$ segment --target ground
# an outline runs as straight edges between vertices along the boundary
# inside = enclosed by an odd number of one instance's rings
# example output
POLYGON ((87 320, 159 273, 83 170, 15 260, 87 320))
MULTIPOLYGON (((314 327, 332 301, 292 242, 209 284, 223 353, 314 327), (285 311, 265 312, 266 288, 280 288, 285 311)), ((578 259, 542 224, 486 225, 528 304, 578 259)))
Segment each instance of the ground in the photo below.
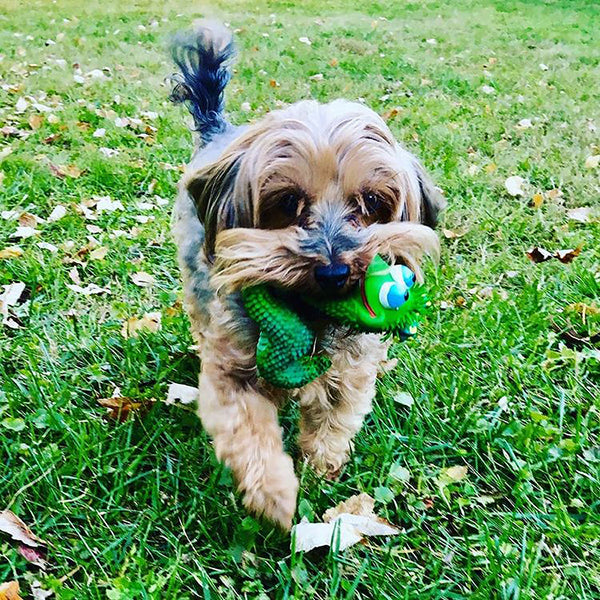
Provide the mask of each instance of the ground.
MULTIPOLYGON (((197 2, 3 2, 0 8, 0 200, 3 211, 18 208, 47 221, 21 215, 21 225, 38 230, 32 237, 12 237, 20 223, 5 213, 0 221, 1 251, 0 284, 25 283, 25 290, 0 327, 0 509, 9 507, 50 543, 45 575, 19 555, 7 536, 0 535, 0 581, 18 579, 26 599, 33 577, 64 599, 313 598, 545 598, 600 599, 600 391, 599 380, 600 232, 598 200, 600 17, 597 5, 579 0, 366 2, 335 0, 218 2, 210 9, 237 31, 239 57, 227 99, 229 115, 236 124, 254 120, 269 110, 305 97, 360 99, 383 115, 405 146, 420 156, 449 201, 441 232, 443 247, 441 265, 426 272, 433 305, 417 339, 393 348, 399 368, 380 379, 374 412, 358 437, 353 457, 338 481, 321 480, 297 461, 301 482, 298 517, 318 518, 325 510, 359 491, 375 496, 380 514, 401 528, 401 534, 347 550, 291 555, 289 537, 246 515, 226 469, 220 467, 194 414, 160 402, 120 424, 97 403, 116 388, 135 401, 164 398, 169 382, 196 384, 199 365, 194 357, 169 228, 174 187, 192 146, 183 110, 169 105, 164 77, 173 72, 164 48, 169 34, 207 12, 197 2), (124 320, 159 311, 163 327, 126 338, 122 333, 124 320), (567 265, 555 258, 536 265, 525 254, 536 245, 551 251, 581 247, 580 255, 567 265), (510 195, 504 184, 510 176, 523 177, 522 194, 510 195), (67 209, 63 219, 45 220, 59 203, 67 209), (111 292, 84 295, 89 283, 111 292), (151 274, 154 282, 131 277, 140 272, 151 274)), ((294 452, 297 410, 292 404, 282 419, 290 451, 294 452)))

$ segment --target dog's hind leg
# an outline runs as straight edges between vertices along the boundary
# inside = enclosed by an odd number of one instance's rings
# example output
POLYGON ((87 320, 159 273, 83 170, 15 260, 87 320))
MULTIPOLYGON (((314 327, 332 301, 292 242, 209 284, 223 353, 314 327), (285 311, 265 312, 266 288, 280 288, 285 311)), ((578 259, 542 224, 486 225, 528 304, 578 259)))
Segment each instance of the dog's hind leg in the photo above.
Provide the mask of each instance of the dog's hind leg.
POLYGON ((299 444, 303 452, 317 472, 335 477, 347 460, 352 446, 352 440, 361 427, 365 416, 371 411, 372 401, 375 395, 375 383, 380 363, 386 359, 387 348, 376 335, 361 335, 351 342, 344 339, 345 347, 332 355, 332 366, 327 374, 300 390, 300 401, 301 415, 299 444))

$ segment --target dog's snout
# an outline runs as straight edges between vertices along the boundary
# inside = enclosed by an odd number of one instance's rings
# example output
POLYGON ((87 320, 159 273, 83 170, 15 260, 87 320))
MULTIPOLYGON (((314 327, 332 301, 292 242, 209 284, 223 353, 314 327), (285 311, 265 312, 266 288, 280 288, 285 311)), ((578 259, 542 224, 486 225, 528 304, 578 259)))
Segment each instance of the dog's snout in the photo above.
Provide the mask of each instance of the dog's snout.
POLYGON ((314 273, 315 279, 321 288, 327 292, 332 292, 341 289, 346 282, 350 274, 350 270, 349 266, 343 263, 332 263, 328 265, 320 265, 315 268, 314 273))

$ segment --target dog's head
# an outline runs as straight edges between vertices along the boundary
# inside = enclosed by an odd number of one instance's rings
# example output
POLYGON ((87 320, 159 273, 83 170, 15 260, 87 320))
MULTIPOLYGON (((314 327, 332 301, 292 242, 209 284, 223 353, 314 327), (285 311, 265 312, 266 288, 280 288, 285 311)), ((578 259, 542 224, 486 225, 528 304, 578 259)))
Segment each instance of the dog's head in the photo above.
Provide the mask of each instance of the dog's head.
POLYGON ((403 262, 420 274, 419 262, 423 254, 438 255, 438 239, 432 229, 445 201, 430 182, 416 158, 399 145, 382 119, 374 112, 359 104, 339 100, 326 105, 304 100, 283 110, 271 113, 236 139, 216 162, 185 176, 182 184, 192 198, 205 229, 205 253, 214 263, 216 285, 229 291, 264 282, 306 293, 332 295, 346 292, 362 277, 373 256, 378 253, 403 262))

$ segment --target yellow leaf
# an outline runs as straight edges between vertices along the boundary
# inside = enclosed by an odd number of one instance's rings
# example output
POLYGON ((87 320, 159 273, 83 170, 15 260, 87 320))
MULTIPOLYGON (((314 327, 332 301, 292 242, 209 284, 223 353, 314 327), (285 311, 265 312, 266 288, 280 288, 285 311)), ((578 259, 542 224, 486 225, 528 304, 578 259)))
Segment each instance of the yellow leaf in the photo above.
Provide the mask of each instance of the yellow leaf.
POLYGON ((93 260, 103 260, 106 256, 109 250, 109 248, 107 247, 101 246, 97 248, 96 248, 89 253, 89 258, 93 260))
POLYGON ((0 584, 0 600, 22 600, 19 594, 20 589, 19 585, 17 581, 12 581, 0 584))
POLYGON ((453 482, 459 482, 465 478, 468 470, 466 466, 457 465, 449 468, 443 471, 447 478, 453 482))
POLYGON ((124 322, 121 332, 124 338, 136 337, 140 330, 145 330, 153 332, 158 332, 161 328, 161 313, 157 311, 157 312, 146 313, 141 318, 131 317, 124 322))
POLYGON ((29 117, 28 122, 31 129, 35 130, 39 129, 42 125, 44 121, 44 117, 38 114, 34 114, 29 117))
POLYGON ((16 246, 12 246, 0 250, 0 259, 10 259, 19 257, 23 255, 23 251, 20 247, 16 246))
POLYGON ((532 206, 537 209, 539 209, 543 203, 543 198, 542 194, 538 193, 537 193, 533 195, 532 200, 532 206))

